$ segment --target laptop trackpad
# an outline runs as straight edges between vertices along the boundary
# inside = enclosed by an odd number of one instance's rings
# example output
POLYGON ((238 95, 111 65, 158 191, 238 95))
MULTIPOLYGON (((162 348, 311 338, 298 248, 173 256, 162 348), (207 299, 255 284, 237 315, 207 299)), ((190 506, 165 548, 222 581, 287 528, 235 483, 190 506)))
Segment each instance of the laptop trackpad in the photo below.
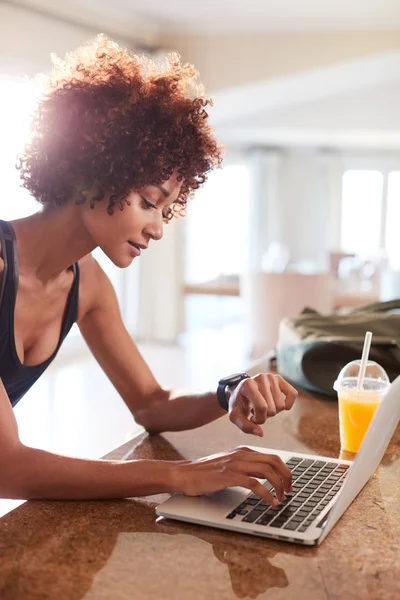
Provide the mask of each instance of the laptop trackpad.
POLYGON ((220 518, 234 508, 247 496, 249 492, 243 488, 237 487, 232 487, 220 491, 194 497, 177 494, 173 496, 156 509, 157 515, 168 516, 178 516, 190 518, 191 517, 199 521, 204 520, 208 522, 213 516, 220 518))

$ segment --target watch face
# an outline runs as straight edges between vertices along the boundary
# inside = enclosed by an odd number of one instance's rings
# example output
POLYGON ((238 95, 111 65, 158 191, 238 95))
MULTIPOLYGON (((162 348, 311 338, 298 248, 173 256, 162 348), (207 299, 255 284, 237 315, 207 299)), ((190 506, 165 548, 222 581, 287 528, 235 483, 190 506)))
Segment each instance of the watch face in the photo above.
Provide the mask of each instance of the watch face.
POLYGON ((219 383, 225 384, 228 385, 233 385, 248 377, 248 375, 247 374, 242 372, 243 373, 236 373, 228 376, 221 379, 219 383))

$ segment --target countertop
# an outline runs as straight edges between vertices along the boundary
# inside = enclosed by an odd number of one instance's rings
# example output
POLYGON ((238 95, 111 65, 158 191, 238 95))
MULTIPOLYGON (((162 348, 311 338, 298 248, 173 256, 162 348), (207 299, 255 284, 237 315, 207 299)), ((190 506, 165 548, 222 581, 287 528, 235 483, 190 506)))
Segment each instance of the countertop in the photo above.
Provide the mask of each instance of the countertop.
MULTIPOLYGON (((303 547, 246 535, 166 520, 156 523, 155 507, 166 495, 115 501, 28 501, 0 519, 0 600, 136 600, 157 598, 183 600, 251 598, 282 600, 335 600, 400 599, 400 430, 397 430, 379 469, 320 547, 303 547)), ((330 400, 317 400, 302 393, 292 411, 278 415, 266 424, 264 439, 246 436, 224 418, 197 430, 150 437, 144 433, 107 456, 116 459, 128 458, 187 459, 197 458, 244 444, 258 445, 335 457, 340 456, 337 404, 330 400)))

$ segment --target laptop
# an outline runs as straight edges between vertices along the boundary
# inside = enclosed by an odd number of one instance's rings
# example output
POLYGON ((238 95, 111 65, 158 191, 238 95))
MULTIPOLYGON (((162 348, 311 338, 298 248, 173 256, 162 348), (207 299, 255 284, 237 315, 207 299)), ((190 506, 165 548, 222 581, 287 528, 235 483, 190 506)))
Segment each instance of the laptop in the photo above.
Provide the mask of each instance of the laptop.
MULTIPOLYGON (((192 497, 176 494, 157 507, 156 514, 160 517, 195 523, 305 545, 316 545, 322 542, 376 470, 383 456, 400 419, 400 376, 391 385, 375 413, 358 453, 353 461, 334 459, 325 457, 250 446, 255 451, 278 454, 291 470, 293 478, 293 490, 278 507, 272 507, 244 488, 232 487, 217 492, 196 497, 192 497)), ((270 483, 265 480, 259 480, 267 489, 273 491, 270 483)))

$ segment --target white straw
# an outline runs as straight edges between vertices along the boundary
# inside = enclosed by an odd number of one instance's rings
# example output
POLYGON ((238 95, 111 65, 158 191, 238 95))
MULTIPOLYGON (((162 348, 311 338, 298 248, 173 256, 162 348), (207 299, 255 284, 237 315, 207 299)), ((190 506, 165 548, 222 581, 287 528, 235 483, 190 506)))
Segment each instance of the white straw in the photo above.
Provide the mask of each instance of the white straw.
POLYGON ((361 365, 358 377, 357 384, 357 391, 361 391, 363 388, 363 384, 367 365, 371 344, 372 336, 372 332, 366 332, 364 344, 361 361, 361 365))

